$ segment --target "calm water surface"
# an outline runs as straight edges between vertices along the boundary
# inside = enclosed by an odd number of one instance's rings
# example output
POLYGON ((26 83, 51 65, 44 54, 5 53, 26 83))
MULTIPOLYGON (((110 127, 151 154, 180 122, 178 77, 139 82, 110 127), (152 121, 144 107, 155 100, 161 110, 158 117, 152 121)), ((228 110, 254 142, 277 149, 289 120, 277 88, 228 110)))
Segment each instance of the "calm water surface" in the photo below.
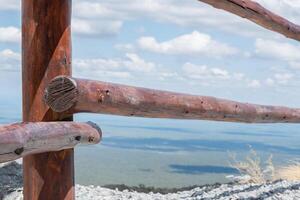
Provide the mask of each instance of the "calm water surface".
MULTIPOLYGON (((235 152, 238 158, 242 158, 249 152, 249 146, 256 150, 262 158, 262 163, 272 153, 275 165, 279 166, 285 164, 291 160, 299 158, 300 152, 300 125, 273 124, 257 125, 200 121, 153 119, 131 118, 100 115, 82 114, 75 117, 76 121, 93 121, 99 124, 103 130, 104 136, 102 143, 94 146, 82 146, 76 149, 76 183, 87 185, 121 184, 134 185, 143 184, 148 186, 165 187, 179 187, 197 184, 202 184, 228 181, 225 177, 231 174, 237 174, 236 170, 230 167, 228 152, 235 152)), ((20 121, 20 110, 18 105, 11 105, 14 109, 5 109, 8 107, 0 106, 0 120, 2 124, 20 121)))

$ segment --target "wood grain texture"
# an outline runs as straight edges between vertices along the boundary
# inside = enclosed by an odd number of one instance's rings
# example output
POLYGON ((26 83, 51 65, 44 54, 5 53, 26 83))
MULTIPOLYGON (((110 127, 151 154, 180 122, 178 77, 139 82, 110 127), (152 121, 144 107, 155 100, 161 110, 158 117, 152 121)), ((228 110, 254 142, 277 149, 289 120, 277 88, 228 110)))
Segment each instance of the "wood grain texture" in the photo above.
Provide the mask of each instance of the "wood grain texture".
POLYGON ((18 159, 25 156, 33 154, 55 151, 58 151, 72 148, 79 144, 96 144, 100 142, 102 135, 101 129, 95 124, 91 122, 86 123, 64 122, 36 122, 34 123, 18 123, 10 125, 0 126, 0 163, 6 162, 18 159))
POLYGON ((204 96, 200 96, 148 89, 128 86, 97 81, 72 78, 64 76, 59 76, 53 80, 45 90, 45 102, 54 110, 58 112, 67 112, 70 114, 84 112, 110 114, 116 115, 161 118, 188 119, 210 120, 219 121, 237 122, 254 123, 300 123, 300 109, 296 109, 276 106, 269 106, 244 103, 204 96))
POLYGON ((295 24, 280 16, 266 9, 262 6, 256 2, 251 0, 197 0, 199 1, 211 5, 216 8, 224 10, 249 20, 265 28, 270 30, 281 34, 291 39, 295 40, 300 41, 300 26, 295 24))
MULTIPOLYGON (((29 122, 66 120, 72 120, 72 116, 68 119, 62 114, 58 114, 49 109, 42 100, 44 89, 50 80, 58 75, 71 75, 71 0, 22 0, 22 67, 23 89, 23 122, 29 122)), ((49 199, 62 200, 72 200, 75 198, 74 189, 74 156, 73 149, 70 149, 57 152, 43 153, 25 157, 23 161, 24 189, 24 200, 34 200, 38 199, 45 200, 49 199)))

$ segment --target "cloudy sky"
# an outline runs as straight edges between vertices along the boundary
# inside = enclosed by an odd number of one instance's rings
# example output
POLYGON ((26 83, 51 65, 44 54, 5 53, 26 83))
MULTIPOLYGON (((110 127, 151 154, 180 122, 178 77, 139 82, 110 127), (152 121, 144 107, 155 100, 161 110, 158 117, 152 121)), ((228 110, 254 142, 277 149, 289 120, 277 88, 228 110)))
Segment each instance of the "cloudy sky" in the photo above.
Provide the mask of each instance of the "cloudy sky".
MULTIPOLYGON (((207 95, 254 103, 281 105, 300 107, 300 43, 263 29, 252 23, 228 13, 216 9, 195 0, 73 0, 73 66, 74 76, 146 87, 189 93, 207 95)), ((20 34, 20 0, 0 1, 0 104, 8 103, 20 105, 20 77, 20 34)), ((264 6, 296 23, 300 23, 300 0, 258 0, 264 6)))

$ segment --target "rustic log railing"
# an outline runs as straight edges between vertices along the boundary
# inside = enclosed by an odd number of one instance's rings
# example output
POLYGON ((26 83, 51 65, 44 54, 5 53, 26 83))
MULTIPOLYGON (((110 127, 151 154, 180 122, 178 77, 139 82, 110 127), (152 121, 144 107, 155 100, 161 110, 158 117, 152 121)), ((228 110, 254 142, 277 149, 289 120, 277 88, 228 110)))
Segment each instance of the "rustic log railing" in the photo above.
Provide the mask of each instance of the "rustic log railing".
MULTIPOLYGON (((114 84, 96 81, 71 78, 71 8, 72 0, 22 0, 22 62, 23 94, 23 121, 28 123, 15 124, 0 127, 0 162, 16 159, 25 156, 23 162, 24 192, 24 200, 45 200, 49 199, 60 200, 75 200, 74 185, 74 156, 73 147, 79 143, 88 144, 95 144, 100 141, 102 134, 98 126, 91 123, 57 122, 58 121, 73 121, 72 115, 79 112, 86 112, 145 117, 210 120, 255 123, 300 123, 300 109, 274 106, 267 106, 236 102, 212 97, 189 95, 114 84)), ((248 0, 197 0, 247 19, 263 27, 281 34, 289 38, 300 41, 300 26, 293 23, 273 13, 254 1, 248 0)))
POLYGON ((45 102, 56 112, 60 112, 67 115, 81 112, 96 113, 143 117, 160 118, 192 119, 237 122, 256 123, 300 123, 300 109, 295 109, 284 107, 258 105, 238 102, 204 96, 198 96, 141 88, 90 80, 78 79, 63 76, 59 76, 51 81, 45 91, 45 102))
MULTIPOLYGON (((71 20, 72 0, 22 0, 22 63, 23 107, 23 122, 56 121, 60 120, 67 121, 72 121, 72 116, 65 118, 49 109, 42 101, 43 92, 50 80, 59 75, 71 75, 71 20)), ((43 153, 25 156, 23 160, 24 200, 34 200, 61 199, 72 200, 75 198, 74 183, 74 149, 67 149, 60 151, 43 153)))
POLYGON ((247 0, 198 0, 198 1, 211 5, 216 8, 224 10, 239 16, 247 19, 269 30, 274 31, 294 40, 300 41, 300 26, 295 24, 280 16, 266 9, 255 1, 247 0))
POLYGON ((95 124, 90 122, 86 123, 64 122, 39 122, 37 123, 24 123, 14 124, 6 126, 0 126, 0 163, 18 159, 27 155, 61 150, 73 148, 78 144, 95 144, 99 143, 102 136, 101 129, 95 124))

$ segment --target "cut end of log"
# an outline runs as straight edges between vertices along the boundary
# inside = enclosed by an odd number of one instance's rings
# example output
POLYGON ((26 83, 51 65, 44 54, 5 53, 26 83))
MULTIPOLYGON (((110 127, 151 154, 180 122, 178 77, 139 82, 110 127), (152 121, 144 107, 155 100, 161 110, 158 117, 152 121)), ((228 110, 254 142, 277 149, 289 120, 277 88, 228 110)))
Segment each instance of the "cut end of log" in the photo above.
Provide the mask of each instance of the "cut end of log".
MULTIPOLYGON (((98 131, 100 137, 99 137, 101 141, 102 137, 102 131, 100 127, 95 123, 90 121, 88 121, 87 124, 90 125, 90 126, 98 131)), ((93 139, 91 138, 90 138, 91 140, 93 139)), ((92 142, 94 141, 89 141, 92 142)))
POLYGON ((95 123, 90 121, 88 121, 87 124, 91 126, 93 128, 98 132, 99 136, 95 137, 89 137, 88 140, 89 143, 95 144, 99 143, 102 139, 102 131, 100 127, 95 123))
POLYGON ((64 112, 70 109, 76 104, 78 96, 78 93, 76 81, 69 77, 65 76, 58 76, 51 81, 46 89, 45 88, 44 100, 49 107, 54 111, 59 113, 64 112))
POLYGON ((95 123, 88 121, 90 122, 82 123, 77 123, 84 125, 83 128, 83 132, 86 134, 82 134, 79 132, 73 138, 73 139, 76 143, 77 144, 89 145, 98 144, 102 139, 102 131, 100 127, 95 123))

